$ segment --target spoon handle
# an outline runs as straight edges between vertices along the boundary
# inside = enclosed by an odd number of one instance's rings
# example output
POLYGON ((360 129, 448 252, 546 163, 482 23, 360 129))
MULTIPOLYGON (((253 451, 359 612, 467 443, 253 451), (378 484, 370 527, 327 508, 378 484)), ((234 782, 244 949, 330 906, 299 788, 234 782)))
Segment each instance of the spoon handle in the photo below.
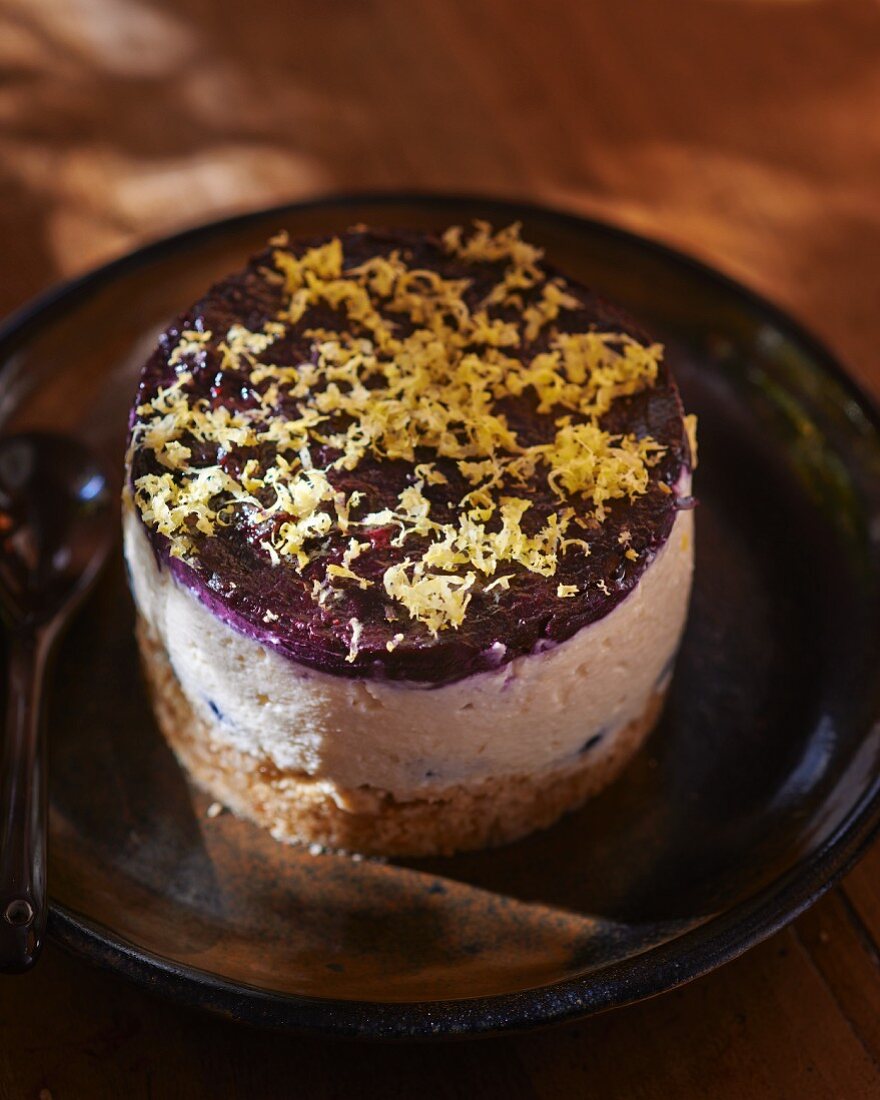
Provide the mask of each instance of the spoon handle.
POLYGON ((47 915, 46 878, 47 797, 46 792, 46 741, 43 730, 43 682, 49 643, 44 631, 20 629, 9 636, 6 728, 0 763, 0 972, 19 973, 29 969, 36 961, 42 946, 47 915))

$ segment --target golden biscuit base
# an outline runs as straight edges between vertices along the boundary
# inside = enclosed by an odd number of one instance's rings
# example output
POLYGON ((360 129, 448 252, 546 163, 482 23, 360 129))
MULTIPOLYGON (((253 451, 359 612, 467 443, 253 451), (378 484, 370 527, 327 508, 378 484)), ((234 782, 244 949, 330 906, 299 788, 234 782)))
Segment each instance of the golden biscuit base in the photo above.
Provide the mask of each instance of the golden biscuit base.
POLYGON ((568 765, 536 775, 524 774, 491 778, 447 788, 435 797, 401 801, 384 791, 366 787, 329 794, 327 783, 299 771, 278 769, 269 758, 262 759, 216 741, 211 725, 194 710, 181 688, 162 643, 140 615, 136 634, 158 724, 177 759, 198 786, 239 816, 267 829, 278 840, 379 856, 430 856, 501 845, 548 826, 608 786, 626 766, 644 742, 659 717, 666 693, 655 693, 641 716, 611 735, 614 742, 599 755, 584 754, 568 765))

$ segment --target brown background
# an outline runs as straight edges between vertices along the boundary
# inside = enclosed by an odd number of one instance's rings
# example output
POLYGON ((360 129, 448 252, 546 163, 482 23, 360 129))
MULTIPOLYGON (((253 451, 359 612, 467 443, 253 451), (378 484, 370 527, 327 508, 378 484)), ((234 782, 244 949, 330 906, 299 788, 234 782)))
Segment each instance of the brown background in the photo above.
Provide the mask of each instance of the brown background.
MULTIPOLYGON (((441 188, 534 198, 617 221, 697 253, 788 307, 836 349, 861 381, 880 394, 880 6, 873 0, 628 0, 606 3, 463 0, 0 0, 0 314, 49 284, 169 230, 234 210, 346 188, 441 188)), ((793 927, 721 971, 663 999, 550 1033, 449 1047, 380 1048, 295 1040, 254 1033, 173 1008, 49 949, 36 973, 0 983, 0 1095, 14 1097, 362 1096, 857 1097, 880 1095, 880 851, 876 847, 846 881, 793 927)))

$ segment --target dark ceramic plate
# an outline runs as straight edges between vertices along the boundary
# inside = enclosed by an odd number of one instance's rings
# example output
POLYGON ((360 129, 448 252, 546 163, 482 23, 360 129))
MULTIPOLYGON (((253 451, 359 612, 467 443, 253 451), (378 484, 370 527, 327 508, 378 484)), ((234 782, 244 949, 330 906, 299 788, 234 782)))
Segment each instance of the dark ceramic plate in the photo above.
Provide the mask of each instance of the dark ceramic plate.
POLYGON ((153 245, 53 293, 11 321, 0 338, 2 427, 63 429, 81 435, 120 468, 127 407, 139 365, 165 322, 282 226, 296 235, 337 231, 355 222, 435 228, 481 215, 501 224, 518 218, 554 261, 642 318, 679 351, 685 403, 702 421, 696 583, 687 633, 665 717, 645 750, 612 789, 555 828, 501 849, 448 859, 384 864, 287 848, 227 814, 211 819, 156 731, 138 673, 129 600, 119 557, 65 642, 51 698, 51 932, 67 948, 178 999, 261 1025, 329 1034, 392 1037, 472 1034, 520 1028, 591 1013, 667 990, 728 960, 795 917, 855 858, 879 823, 880 443, 877 414, 821 346, 765 302, 688 258, 618 230, 539 208, 473 199, 382 196, 325 200, 216 223, 153 245))

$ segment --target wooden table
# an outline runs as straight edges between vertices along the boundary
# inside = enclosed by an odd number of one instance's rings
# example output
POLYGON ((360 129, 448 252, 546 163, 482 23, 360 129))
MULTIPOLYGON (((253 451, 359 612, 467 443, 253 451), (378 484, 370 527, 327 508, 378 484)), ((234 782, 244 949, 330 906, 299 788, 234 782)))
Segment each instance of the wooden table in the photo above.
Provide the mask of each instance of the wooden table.
MULTIPOLYGON (((614 220, 697 253, 788 307, 834 347, 862 381, 880 393, 880 7, 871 0, 637 0, 579 3, 484 0, 248 0, 0 0, 0 312, 54 281, 179 226, 248 207, 345 188, 446 188, 534 198, 614 220)), ((375 1047, 287 1039, 247 1031, 168 1006, 49 948, 33 975, 0 983, 0 1095, 12 1097, 395 1096, 856 1097, 880 1095, 880 853, 877 847, 843 883, 788 930, 721 971, 657 1001, 547 1033, 446 1047, 375 1047)))

